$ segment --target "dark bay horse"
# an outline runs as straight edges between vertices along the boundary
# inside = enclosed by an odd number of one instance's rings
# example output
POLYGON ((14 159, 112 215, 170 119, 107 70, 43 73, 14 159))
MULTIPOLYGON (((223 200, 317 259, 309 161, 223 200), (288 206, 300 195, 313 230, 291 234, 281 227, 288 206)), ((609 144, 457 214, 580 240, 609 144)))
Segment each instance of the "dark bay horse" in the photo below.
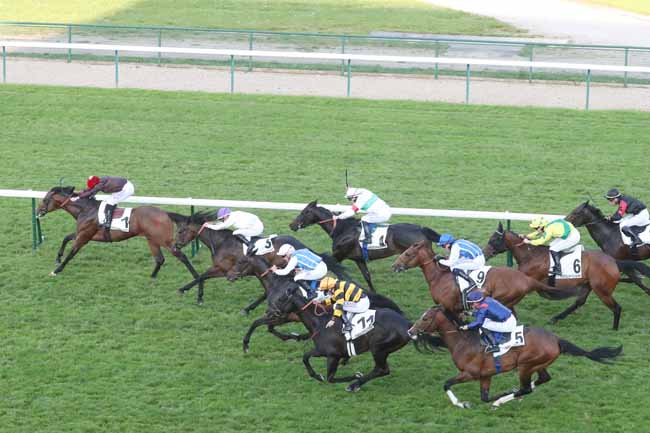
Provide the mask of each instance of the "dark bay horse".
POLYGON ((643 284, 639 273, 645 276, 650 276, 650 267, 642 263, 635 263, 635 261, 644 260, 650 257, 650 245, 643 245, 635 249, 630 248, 630 246, 624 244, 620 232, 619 225, 606 219, 600 209, 593 205, 587 200, 572 211, 565 219, 577 227, 585 226, 592 238, 597 244, 603 252, 615 258, 621 272, 625 273, 630 279, 625 282, 632 282, 643 289, 650 296, 650 288, 643 284))
MULTIPOLYGON (((552 324, 563 319, 585 303, 589 293, 593 290, 600 299, 614 314, 613 329, 618 330, 622 308, 613 297, 613 293, 620 279, 619 269, 615 260, 611 257, 599 251, 592 251, 584 250, 582 256, 582 278, 572 279, 556 279, 556 285, 560 288, 579 287, 578 296, 574 304, 561 313, 551 319, 552 324)), ((521 236, 511 231, 505 231, 500 222, 497 229, 493 234, 484 250, 486 258, 510 250, 518 264, 518 269, 529 276, 539 281, 547 282, 550 261, 548 247, 523 244, 521 236)))
MULTIPOLYGON (((313 201, 306 206, 290 225, 291 230, 296 231, 314 224, 319 224, 332 239, 332 253, 335 259, 340 262, 346 259, 353 260, 357 265, 368 285, 368 290, 375 291, 368 268, 364 260, 361 248, 358 241, 361 229, 359 220, 352 218, 341 220, 333 220, 334 213, 325 208, 317 205, 317 201, 313 201)), ((429 228, 413 224, 390 224, 385 241, 388 247, 380 250, 368 250, 369 260, 385 258, 402 252, 414 243, 423 240, 438 241, 440 236, 437 232, 429 228)))
MULTIPOLYGON (((213 265, 206 271, 196 276, 194 280, 179 289, 179 294, 183 294, 194 286, 199 284, 197 299, 198 305, 203 303, 203 283, 206 279, 225 277, 230 269, 244 256, 242 242, 228 230, 219 230, 201 229, 202 224, 216 219, 215 213, 211 211, 204 211, 190 216, 186 216, 175 213, 169 212, 169 217, 177 224, 176 239, 176 247, 180 249, 187 245, 198 236, 199 240, 210 249, 213 265)), ((297 249, 307 248, 302 242, 291 236, 278 236, 272 239, 274 250, 264 256, 271 264, 284 265, 285 259, 274 254, 282 244, 289 243, 297 249)), ((320 254, 329 269, 342 278, 346 276, 345 268, 329 256, 320 254)), ((242 310, 242 313, 247 314, 264 300, 264 296, 242 310)))
MULTIPOLYGON (((285 293, 287 289, 295 285, 290 275, 282 277, 269 272, 270 263, 265 258, 258 256, 244 256, 228 271, 227 278, 231 281, 250 275, 255 275, 261 282, 265 290, 262 300, 266 299, 269 305, 273 305, 279 296, 285 293)), ((291 339, 301 340, 309 337, 309 333, 305 335, 291 334, 279 334, 273 327, 293 321, 300 321, 296 315, 292 313, 288 315, 280 315, 275 311, 267 311, 265 315, 253 322, 244 338, 243 345, 245 353, 250 349, 250 338, 257 327, 266 325, 271 333, 284 340, 291 339)), ((367 292, 370 303, 370 308, 387 308, 403 314, 399 307, 390 299, 379 294, 367 292)))
MULTIPOLYGON (((525 346, 511 348, 506 354, 499 357, 499 369, 495 364, 495 359, 491 353, 486 353, 481 345, 478 331, 460 331, 456 325, 457 319, 440 307, 428 309, 408 332, 415 337, 424 333, 439 333, 445 347, 451 352, 452 360, 460 373, 444 383, 444 391, 455 406, 462 408, 470 408, 469 402, 459 401, 451 389, 453 385, 470 381, 480 381, 480 394, 482 402, 493 402, 492 406, 496 408, 507 402, 532 392, 534 388, 551 380, 547 368, 562 354, 585 357, 593 361, 604 363, 610 362, 622 352, 622 347, 601 347, 587 351, 541 328, 531 327, 524 327, 525 346), (494 396, 489 395, 492 376, 502 372, 507 372, 515 369, 519 370, 519 389, 494 396), (538 379, 532 382, 532 377, 537 372, 538 379)), ((424 346, 432 350, 442 346, 431 340, 420 343, 418 336, 417 347, 424 346)))
MULTIPOLYGON (((92 198, 72 200, 74 187, 54 187, 48 191, 38 207, 37 213, 39 218, 58 209, 63 209, 77 221, 76 232, 65 236, 56 258, 57 268, 49 275, 55 275, 61 272, 70 260, 78 253, 80 249, 90 241, 107 242, 103 229, 99 229, 97 215, 100 202, 92 198), (74 245, 63 262, 60 261, 67 243, 74 239, 74 245)), ((174 226, 166 211, 150 206, 141 206, 133 209, 130 220, 129 232, 111 230, 110 241, 117 242, 137 236, 142 236, 146 238, 152 255, 155 260, 155 268, 150 277, 155 279, 165 260, 160 247, 165 247, 184 264, 195 278, 199 276, 188 259, 174 243, 174 226)))
MULTIPOLYGON (((429 285, 431 296, 436 303, 455 313, 461 313, 463 309, 460 293, 454 276, 449 268, 440 264, 429 242, 421 241, 412 245, 397 258, 392 267, 395 272, 401 272, 417 266, 421 268, 425 278, 429 285)), ((485 278, 482 288, 483 292, 499 301, 511 309, 529 293, 536 292, 541 296, 550 299, 562 299, 576 295, 568 291, 564 291, 544 284, 516 270, 505 267, 492 267, 485 278)))
MULTIPOLYGON (((322 314, 317 311, 316 304, 302 295, 299 289, 293 288, 288 290, 270 306, 278 315, 287 314, 293 312, 297 314, 310 333, 315 347, 303 355, 303 362, 310 377, 319 381, 326 381, 332 383, 352 382, 345 390, 352 392, 359 391, 362 385, 373 379, 391 374, 387 361, 388 356, 408 344, 410 340, 408 332, 411 323, 402 315, 391 309, 381 308, 376 310, 374 329, 362 336, 354 340, 357 353, 371 352, 375 363, 373 370, 365 375, 358 373, 352 376, 336 377, 336 373, 340 362, 349 358, 345 338, 341 332, 340 323, 327 329, 324 325, 332 318, 331 314, 322 314), (326 378, 315 372, 310 363, 311 357, 327 357, 327 373, 326 378)), ((429 336, 429 344, 434 345, 441 344, 438 338, 429 336)))

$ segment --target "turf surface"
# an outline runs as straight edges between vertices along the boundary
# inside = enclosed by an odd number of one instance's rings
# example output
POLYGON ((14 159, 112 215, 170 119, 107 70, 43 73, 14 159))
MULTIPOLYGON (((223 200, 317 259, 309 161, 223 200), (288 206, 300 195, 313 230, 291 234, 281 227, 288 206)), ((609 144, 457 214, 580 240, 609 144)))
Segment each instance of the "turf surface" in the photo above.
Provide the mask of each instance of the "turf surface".
MULTIPOLYGON (((239 309, 260 292, 257 281, 208 281, 204 307, 195 306, 195 290, 180 298, 174 291, 190 279, 187 271, 170 255, 155 284, 148 279, 154 263, 142 238, 113 245, 88 245, 57 278, 48 277, 60 239, 74 228, 70 216, 54 212, 42 221, 47 241, 39 251, 31 253, 29 199, 0 199, 2 228, 0 328, 1 432, 228 432, 233 431, 314 432, 327 431, 414 432, 448 431, 497 432, 647 432, 648 356, 647 296, 634 286, 621 283, 615 295, 623 309, 620 332, 610 331, 612 315, 593 295, 582 309, 557 326, 546 325, 547 320, 571 301, 550 302, 533 295, 517 308, 524 323, 544 326, 581 347, 624 344, 624 354, 614 366, 603 366, 584 359, 562 356, 549 370, 554 379, 524 399, 493 412, 480 402, 477 382, 456 386, 458 397, 476 404, 467 412, 451 406, 442 389, 444 381, 457 373, 448 354, 422 355, 409 346, 389 358, 393 374, 367 384, 359 394, 347 394, 343 385, 319 384, 308 377, 300 360, 310 344, 283 343, 262 330, 253 336, 251 353, 243 355, 240 341, 252 318, 239 316, 239 309)), ((351 184, 372 188, 392 206, 567 213, 590 193, 597 197, 613 185, 648 202, 645 174, 650 115, 632 112, 595 112, 333 99, 10 86, 1 86, 0 188, 46 190, 61 178, 80 187, 88 174, 122 174, 135 182, 137 195, 306 202, 315 198, 327 203, 344 202, 344 169, 349 168, 351 184)), ((370 264, 378 289, 398 302, 413 320, 432 303, 419 269, 393 275, 389 259, 370 264)), ((416 222, 485 244, 497 221, 393 217, 393 221, 416 222)), ((260 211, 268 232, 284 233, 295 212, 260 211)), ((297 234, 300 239, 320 252, 329 249, 328 237, 314 226, 297 234)), ((492 381, 494 393, 516 386, 516 375, 505 374, 492 381)), ((361 356, 340 370, 344 373, 371 369, 369 356, 361 356)), ((200 270, 209 266, 204 249, 193 261, 200 270)), ((514 230, 526 231, 524 223, 515 223, 514 230)), ((188 208, 168 207, 188 214, 188 208)), ((323 360, 313 363, 322 372, 323 360)))

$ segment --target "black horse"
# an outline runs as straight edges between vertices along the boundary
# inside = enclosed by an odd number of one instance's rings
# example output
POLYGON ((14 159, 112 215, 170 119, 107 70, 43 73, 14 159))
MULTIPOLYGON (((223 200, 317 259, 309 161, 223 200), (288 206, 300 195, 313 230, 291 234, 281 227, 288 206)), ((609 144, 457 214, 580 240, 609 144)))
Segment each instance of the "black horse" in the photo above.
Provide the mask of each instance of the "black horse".
POLYGON ((650 267, 637 261, 650 258, 650 245, 644 245, 634 249, 624 244, 620 234, 619 225, 606 219, 601 210, 587 200, 573 210, 565 219, 577 227, 585 226, 591 236, 603 252, 615 258, 620 270, 630 278, 624 282, 632 282, 643 289, 650 296, 650 288, 644 285, 640 275, 650 276, 650 267))
MULTIPOLYGON (((366 375, 359 373, 352 376, 336 377, 336 373, 340 362, 349 358, 346 339, 341 332, 340 323, 329 328, 324 325, 333 317, 329 314, 318 315, 317 305, 305 297, 297 287, 290 287, 269 307, 277 316, 295 312, 311 334, 315 348, 303 354, 303 362, 310 377, 320 381, 327 381, 331 383, 352 382, 345 390, 352 392, 359 391, 362 385, 373 379, 391 374, 387 361, 388 356, 408 344, 410 340, 409 334, 410 322, 401 314, 391 309, 381 308, 376 310, 374 329, 366 334, 354 340, 356 353, 371 352, 375 361, 375 365, 372 371, 366 375), (327 357, 327 378, 315 372, 310 363, 310 357, 327 357)), ((437 337, 428 336, 431 340, 435 340, 434 346, 442 344, 437 337)))
MULTIPOLYGON (((186 216, 175 213, 169 212, 169 217, 177 224, 176 237, 176 246, 179 250, 188 244, 198 236, 200 240, 210 250, 213 265, 206 271, 178 290, 179 294, 183 294, 195 285, 199 284, 197 299, 198 304, 203 304, 203 281, 212 278, 225 277, 230 270, 244 254, 242 243, 230 230, 213 230, 207 229, 200 231, 203 223, 216 219, 216 214, 211 211, 203 211, 190 216, 186 216)), ((284 258, 276 256, 275 252, 285 243, 291 244, 295 249, 307 248, 302 242, 291 236, 278 236, 272 239, 274 250, 264 256, 273 264, 279 265, 284 264, 284 258)), ((337 262, 331 256, 320 254, 331 271, 341 278, 346 278, 345 268, 337 262)), ((242 313, 247 314, 261 303, 266 298, 263 296, 242 310, 242 313)))
MULTIPOLYGON (((262 256, 243 256, 229 271, 227 275, 228 280, 232 281, 250 275, 254 275, 259 279, 265 290, 264 295, 258 301, 267 300, 269 306, 275 305, 277 298, 298 285, 293 280, 292 276, 278 276, 269 271, 270 263, 262 256)), ((277 310, 268 310, 264 315, 252 323, 243 340, 243 349, 246 354, 250 349, 250 338, 257 327, 266 325, 269 332, 283 340, 293 339, 300 340, 307 339, 311 334, 284 334, 277 331, 273 327, 292 322, 300 322, 298 316, 292 313, 288 314, 279 314, 277 310)), ((401 309, 393 301, 386 297, 375 293, 368 293, 371 308, 388 308, 402 315, 401 309)))
MULTIPOLYGON (((306 206, 290 225, 291 230, 296 231, 314 224, 319 224, 329 235, 332 239, 332 253, 335 259, 340 262, 347 258, 354 261, 363 275, 371 291, 375 291, 368 268, 365 261, 358 241, 361 229, 359 220, 353 218, 341 220, 333 219, 334 214, 326 208, 317 205, 317 201, 313 201, 306 206)), ((401 223, 399 224, 390 224, 385 241, 387 248, 368 251, 368 260, 374 260, 388 257, 401 253, 413 244, 421 240, 438 241, 440 236, 437 232, 429 228, 413 224, 401 223)))

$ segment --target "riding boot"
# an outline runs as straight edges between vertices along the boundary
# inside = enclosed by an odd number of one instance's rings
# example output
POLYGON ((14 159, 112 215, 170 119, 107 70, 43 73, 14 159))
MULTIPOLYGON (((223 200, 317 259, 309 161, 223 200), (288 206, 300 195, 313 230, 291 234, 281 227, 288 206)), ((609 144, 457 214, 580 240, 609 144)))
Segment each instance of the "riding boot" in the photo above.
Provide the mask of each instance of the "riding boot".
POLYGON ((100 225, 103 227, 107 229, 108 230, 111 226, 113 213, 117 205, 113 205, 107 204, 105 207, 105 219, 104 224, 100 225))
POLYGON ((244 235, 238 234, 233 235, 242 242, 242 244, 246 245, 247 247, 246 255, 250 255, 250 253, 252 248, 252 244, 244 235))
POLYGON ((366 244, 371 243, 372 230, 371 229, 371 224, 365 221, 361 221, 362 229, 364 233, 364 241, 366 244))
POLYGON ((351 319, 348 315, 347 313, 344 313, 342 317, 343 322, 344 326, 344 332, 351 332, 353 328, 352 323, 350 319, 351 319))
POLYGON ((561 265, 560 261, 561 257, 561 253, 558 251, 554 251, 550 250, 550 253, 554 262, 554 265, 552 270, 551 271, 551 275, 555 275, 557 276, 562 275, 561 270, 561 265))
POLYGON ((308 295, 308 298, 312 298, 315 291, 310 285, 310 282, 309 282, 305 280, 298 280, 297 282, 300 286, 300 287, 304 289, 308 295))
POLYGON ((483 338, 484 336, 484 341, 488 344, 485 349, 486 354, 487 353, 491 353, 498 352, 500 349, 498 342, 497 342, 494 334, 490 330, 483 328, 482 327, 483 338))
POLYGON ((632 226, 630 226, 622 228, 622 232, 632 239, 632 243, 631 247, 633 248, 637 248, 639 246, 643 243, 637 233, 634 231, 632 226))

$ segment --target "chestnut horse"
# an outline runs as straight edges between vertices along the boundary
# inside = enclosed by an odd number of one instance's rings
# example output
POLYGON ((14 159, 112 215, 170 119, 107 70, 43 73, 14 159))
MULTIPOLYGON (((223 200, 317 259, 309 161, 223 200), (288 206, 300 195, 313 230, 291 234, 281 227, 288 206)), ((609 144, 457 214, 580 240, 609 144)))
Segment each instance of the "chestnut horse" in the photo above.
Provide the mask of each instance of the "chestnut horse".
POLYGON ((435 340, 419 341, 418 334, 438 333, 444 344, 451 353, 452 359, 460 373, 444 383, 444 390, 453 404, 461 408, 470 408, 469 402, 459 401, 451 389, 455 384, 471 381, 480 381, 480 394, 482 402, 493 402, 491 407, 496 408, 507 402, 532 392, 534 388, 551 380, 547 368, 562 354, 585 357, 593 361, 604 363, 610 362, 622 352, 622 347, 601 347, 587 351, 541 328, 531 327, 524 327, 525 346, 511 348, 508 352, 498 358, 498 366, 492 353, 486 353, 481 343, 478 331, 460 331, 456 325, 457 319, 440 307, 435 307, 426 311, 418 321, 409 330, 409 334, 416 339, 416 347, 424 346, 434 350, 442 345, 434 345, 435 340), (519 369, 519 389, 494 396, 489 395, 492 376, 509 371, 519 369), (537 372, 538 378, 533 383, 532 376, 537 372))
MULTIPOLYGON (((421 241, 412 245, 397 258, 392 267, 395 272, 401 272, 419 265, 429 285, 430 292, 434 302, 443 306, 448 310, 457 313, 462 312, 463 308, 459 289, 454 276, 447 267, 440 264, 429 242, 421 241)), ((529 293, 534 292, 548 299, 561 299, 575 295, 569 290, 561 290, 546 285, 516 270, 505 267, 492 267, 486 276, 482 288, 484 293, 498 300, 511 309, 529 293)))
MULTIPOLYGON (((579 292, 575 303, 561 313, 551 319, 552 324, 564 318, 586 303, 589 293, 593 290, 600 299, 614 314, 613 329, 618 330, 622 308, 613 297, 613 293, 620 279, 619 269, 614 258, 599 251, 589 251, 585 250, 582 254, 582 277, 573 279, 556 279, 556 285, 561 288, 579 287, 579 292)), ((548 274, 550 261, 548 247, 524 244, 521 236, 511 231, 505 231, 500 222, 497 229, 493 234, 484 250, 486 258, 510 250, 518 264, 518 269, 536 280, 544 282, 548 281, 548 274)))
POLYGON ((160 247, 165 247, 177 258, 183 263, 195 278, 199 276, 186 256, 174 244, 174 224, 166 212, 158 208, 150 206, 142 206, 134 208, 131 214, 129 232, 112 230, 108 241, 104 235, 104 229, 99 229, 97 216, 100 202, 93 198, 78 199, 72 202, 74 187, 54 187, 48 191, 38 207, 37 213, 39 218, 50 212, 60 209, 66 210, 77 222, 76 232, 65 236, 57 255, 56 264, 58 265, 50 275, 54 276, 61 272, 70 260, 78 253, 80 249, 90 241, 105 242, 117 242, 137 236, 142 236, 146 238, 152 255, 155 260, 155 268, 150 277, 155 279, 165 260, 160 247), (63 262, 60 261, 67 243, 74 239, 74 245, 63 262))

